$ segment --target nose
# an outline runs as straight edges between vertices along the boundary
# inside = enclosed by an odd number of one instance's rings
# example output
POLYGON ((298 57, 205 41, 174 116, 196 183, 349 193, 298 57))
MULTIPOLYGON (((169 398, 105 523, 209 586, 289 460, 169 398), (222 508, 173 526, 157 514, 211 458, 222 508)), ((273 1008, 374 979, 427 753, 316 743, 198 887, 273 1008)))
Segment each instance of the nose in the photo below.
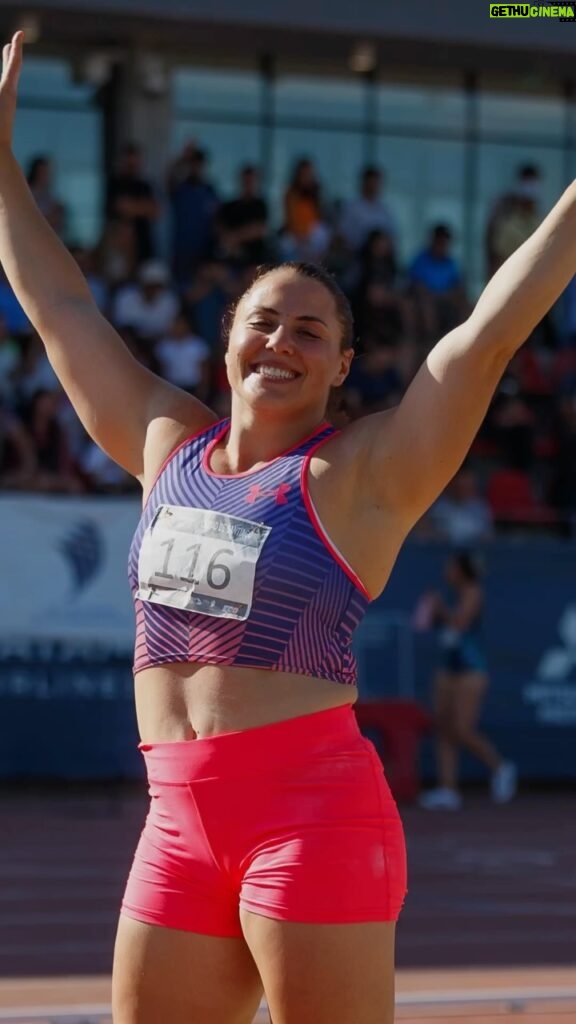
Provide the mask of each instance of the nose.
POLYGON ((266 344, 266 348, 272 351, 293 352, 293 343, 290 330, 288 326, 284 324, 278 324, 275 331, 269 335, 266 344))

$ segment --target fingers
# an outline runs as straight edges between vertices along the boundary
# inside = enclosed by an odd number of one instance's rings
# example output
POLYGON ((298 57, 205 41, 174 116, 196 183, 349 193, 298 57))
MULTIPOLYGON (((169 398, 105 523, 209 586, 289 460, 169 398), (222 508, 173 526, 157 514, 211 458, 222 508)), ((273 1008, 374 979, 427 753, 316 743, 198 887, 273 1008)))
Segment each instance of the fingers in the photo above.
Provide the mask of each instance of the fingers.
POLYGON ((2 55, 2 82, 9 79, 13 79, 15 83, 18 76, 22 57, 22 47, 25 34, 21 31, 17 31, 14 35, 11 41, 3 46, 2 55))

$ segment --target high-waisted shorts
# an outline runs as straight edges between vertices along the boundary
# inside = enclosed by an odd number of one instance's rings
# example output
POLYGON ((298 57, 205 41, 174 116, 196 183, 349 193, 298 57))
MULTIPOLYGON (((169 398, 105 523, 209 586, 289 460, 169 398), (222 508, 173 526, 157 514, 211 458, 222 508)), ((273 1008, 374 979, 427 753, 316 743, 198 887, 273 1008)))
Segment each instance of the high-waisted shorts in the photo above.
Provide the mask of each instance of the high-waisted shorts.
POLYGON ((354 923, 396 920, 406 891, 406 857, 402 824, 374 746, 360 734, 352 707, 345 706, 248 730, 189 741, 140 745, 147 766, 151 804, 127 884, 122 913, 143 922, 215 936, 241 936, 240 909, 278 920, 307 923, 354 923))

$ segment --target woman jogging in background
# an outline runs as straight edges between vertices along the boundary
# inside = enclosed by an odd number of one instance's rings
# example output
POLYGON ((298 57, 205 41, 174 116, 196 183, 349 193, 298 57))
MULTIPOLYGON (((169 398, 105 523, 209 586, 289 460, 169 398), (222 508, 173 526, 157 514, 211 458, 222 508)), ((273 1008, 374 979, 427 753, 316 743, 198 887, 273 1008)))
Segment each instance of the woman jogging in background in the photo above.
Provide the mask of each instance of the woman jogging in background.
POLYGON ((345 380, 353 354, 350 307, 332 278, 314 266, 291 264, 260 273, 231 313, 226 364, 232 395, 231 418, 220 422, 208 408, 137 364, 96 307, 77 265, 40 214, 10 148, 23 37, 18 33, 4 51, 0 101, 0 258, 20 303, 44 341, 50 360, 86 428, 98 445, 143 484, 144 510, 131 550, 130 575, 136 610, 135 688, 138 723, 150 783, 151 807, 128 882, 116 940, 113 986, 114 1024, 249 1024, 264 988, 274 1024, 393 1024, 394 927, 405 893, 405 856, 400 822, 374 749, 358 732, 352 707, 357 695, 351 636, 369 601, 382 592, 406 535, 461 466, 507 363, 576 272, 576 187, 572 184, 534 235, 497 272, 467 320, 436 344, 397 408, 360 419, 337 432, 324 419, 329 394, 345 380))
POLYGON ((435 675, 433 700, 436 728, 436 755, 439 786, 420 797, 420 804, 427 809, 459 810, 463 799, 458 789, 459 749, 466 749, 487 766, 491 773, 491 791, 494 802, 505 803, 516 794, 516 767, 502 758, 487 738, 476 729, 489 680, 482 631, 484 593, 478 561, 470 553, 462 552, 451 556, 445 567, 445 580, 454 595, 454 602, 448 606, 439 594, 429 594, 431 622, 438 629, 438 640, 441 652, 441 666, 435 675))

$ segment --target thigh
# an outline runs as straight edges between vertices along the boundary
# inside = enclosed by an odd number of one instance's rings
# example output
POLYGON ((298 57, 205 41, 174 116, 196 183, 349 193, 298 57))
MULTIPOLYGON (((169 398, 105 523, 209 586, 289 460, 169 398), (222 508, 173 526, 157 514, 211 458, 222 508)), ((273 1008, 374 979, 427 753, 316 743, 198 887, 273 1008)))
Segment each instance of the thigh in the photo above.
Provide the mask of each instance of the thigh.
POLYGON ((487 673, 476 671, 468 671, 460 673, 455 693, 454 716, 455 726, 459 732, 466 733, 475 729, 479 720, 481 709, 488 683, 487 673))
POLYGON ((279 921, 242 911, 241 918, 244 933, 261 975, 272 1019, 275 1024, 394 1024, 394 950, 395 922, 335 925, 307 924, 279 921))
POLYGON ((121 915, 115 944, 113 978, 113 1024, 247 1024, 252 1024, 262 993, 262 985, 255 963, 244 938, 220 938, 151 925, 121 915))
POLYGON ((439 670, 434 677, 432 701, 433 705, 433 712, 438 722, 445 722, 451 719, 453 715, 455 688, 455 678, 453 674, 445 670, 439 670))

